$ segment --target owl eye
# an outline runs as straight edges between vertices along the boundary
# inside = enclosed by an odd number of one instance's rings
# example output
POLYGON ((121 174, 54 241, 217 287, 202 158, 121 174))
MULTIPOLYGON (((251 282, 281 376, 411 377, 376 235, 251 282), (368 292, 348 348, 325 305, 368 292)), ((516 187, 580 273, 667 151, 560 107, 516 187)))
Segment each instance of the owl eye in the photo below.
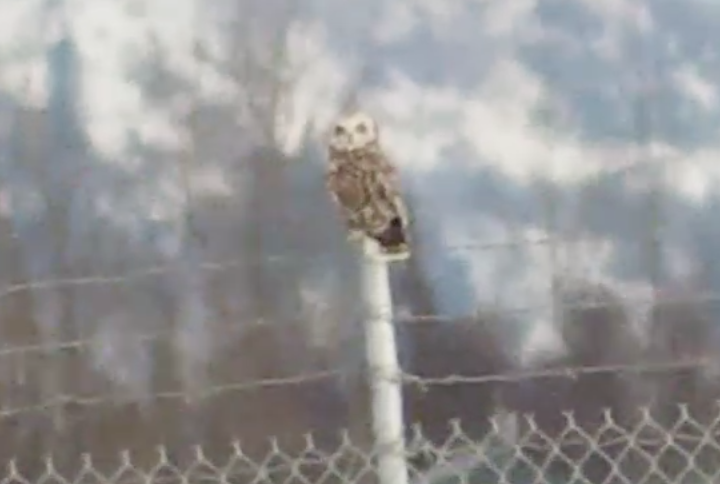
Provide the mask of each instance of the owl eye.
POLYGON ((367 128, 365 124, 359 124, 357 128, 358 133, 363 134, 364 134, 367 132, 367 128))
POLYGON ((341 126, 337 126, 334 130, 334 134, 339 136, 344 134, 345 133, 345 129, 341 126))

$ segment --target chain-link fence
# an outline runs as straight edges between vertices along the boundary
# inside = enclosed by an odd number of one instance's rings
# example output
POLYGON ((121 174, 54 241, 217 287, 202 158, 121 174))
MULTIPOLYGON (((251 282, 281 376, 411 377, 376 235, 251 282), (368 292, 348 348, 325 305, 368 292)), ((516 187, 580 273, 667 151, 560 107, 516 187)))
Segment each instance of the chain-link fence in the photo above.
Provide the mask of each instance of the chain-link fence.
POLYGON ((6 23, 0 107, 0 484, 218 483, 289 484, 300 483, 635 484, 720 482, 720 386, 716 333, 720 273, 717 258, 716 142, 715 75, 711 19, 720 18, 704 1, 680 8, 652 0, 628 8, 595 8, 592 2, 457 3, 446 12, 381 0, 364 12, 284 0, 187 1, 171 16, 163 2, 139 2, 126 8, 96 0, 91 11, 85 2, 37 2, 6 23), (347 96, 380 116, 387 147, 405 182, 412 219, 413 257, 393 270, 352 255, 322 183, 325 166, 322 134, 347 96), (556 340, 548 355, 525 354, 539 328, 556 340))
MULTIPOLYGON (((560 435, 548 435, 532 415, 508 414, 491 419, 482 438, 464 430, 461 422, 449 422, 445 439, 432 441, 427 439, 419 426, 412 429, 412 446, 404 457, 409 463, 410 482, 417 483, 591 483, 715 483, 720 475, 719 418, 707 421, 692 414, 686 406, 680 406, 677 420, 670 425, 652 415, 647 409, 639 410, 632 421, 619 421, 609 412, 604 412, 594 428, 584 427, 571 412, 564 413, 564 428, 560 435)), ((377 458, 390 449, 370 446, 343 432, 332 447, 316 441, 311 434, 306 434, 293 446, 269 439, 265 452, 248 454, 239 440, 227 442, 226 448, 220 453, 200 445, 187 447, 181 456, 168 447, 160 446, 141 455, 129 450, 117 453, 112 460, 96 461, 92 453, 80 455, 72 471, 59 465, 52 456, 45 456, 32 472, 24 471, 13 459, 7 462, 3 471, 3 482, 63 482, 103 483, 208 482, 254 483, 377 483, 377 458)))
MULTIPOLYGON (((137 396, 116 389, 118 382, 104 387, 88 366, 91 347, 103 343, 93 340, 5 349, 0 354, 6 371, 26 372, 14 385, 6 379, 0 420, 4 466, 1 472, 4 482, 110 483, 189 482, 278 483, 371 483, 382 482, 378 463, 389 456, 401 458, 411 483, 700 483, 715 483, 720 475, 720 407, 711 358, 696 354, 675 361, 653 357, 652 347, 632 361, 617 361, 591 365, 564 362, 525 368, 511 365, 498 355, 493 332, 501 320, 480 317, 458 320, 429 316, 397 319, 397 330, 409 331, 420 357, 394 375, 368 367, 355 376, 307 357, 305 367, 268 367, 286 347, 277 336, 293 328, 244 327, 242 344, 222 384, 216 382, 196 391, 180 386, 137 396), (379 444, 371 426, 378 421, 372 395, 379 379, 402 390, 403 442, 379 444), (47 372, 48 364, 73 369, 60 392, 50 399, 28 394, 47 372), (36 405, 21 405, 34 397, 36 405)), ((586 321, 604 311, 604 319, 594 319, 606 329, 613 323, 607 305, 565 307, 566 311, 581 311, 586 321)), ((695 330, 688 310, 678 311, 678 301, 670 301, 660 312, 676 316, 687 332, 695 330)), ((144 335, 138 343, 152 346, 159 354, 171 339, 168 334, 144 335)), ((290 334, 295 348, 303 346, 301 333, 290 334)), ((318 358, 323 352, 308 346, 308 355, 318 358)))

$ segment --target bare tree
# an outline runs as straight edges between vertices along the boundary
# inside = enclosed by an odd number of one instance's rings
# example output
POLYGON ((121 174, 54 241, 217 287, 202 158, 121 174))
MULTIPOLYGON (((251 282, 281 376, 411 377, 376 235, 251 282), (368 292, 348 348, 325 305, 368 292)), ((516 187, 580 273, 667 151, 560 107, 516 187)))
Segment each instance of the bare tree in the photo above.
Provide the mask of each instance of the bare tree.
MULTIPOLYGON (((498 313, 488 312, 472 317, 450 321, 440 317, 419 322, 407 322, 403 328, 412 348, 412 352, 406 371, 423 379, 441 379, 456 376, 469 378, 505 374, 512 370, 515 364, 502 333, 503 326, 509 321, 498 313)), ((426 386, 409 383, 405 389, 405 411, 408 428, 418 424, 424 437, 436 448, 457 443, 452 440, 459 437, 453 434, 452 421, 459 420, 463 431, 462 438, 479 442, 490 432, 490 419, 498 410, 502 402, 503 384, 498 382, 477 383, 458 381, 445 385, 438 382, 426 386)))
MULTIPOLYGON (((662 472, 669 476, 677 476, 686 472, 711 475, 720 469, 720 464, 714 444, 706 444, 706 433, 716 434, 718 430, 717 415, 718 402, 720 398, 720 387, 713 366, 670 370, 654 376, 651 409, 658 428, 673 435, 684 435, 684 439, 674 439, 669 447, 657 450, 660 454, 659 465, 662 472), (694 456, 694 466, 689 469, 687 455, 694 456)), ((703 301, 696 290, 680 289, 660 292, 650 312, 650 331, 651 337, 650 360, 666 363, 705 358, 709 363, 717 361, 717 335, 709 302, 703 301)))
MULTIPOLYGON (((538 449, 529 448, 528 455, 539 465, 547 465, 550 473, 561 475, 568 475, 580 468, 582 475, 594 482, 611 482, 633 472, 643 472, 646 468, 633 468, 635 459, 631 452, 619 463, 621 470, 614 474, 613 456, 623 454, 623 446, 599 449, 597 439, 608 440, 631 430, 638 421, 640 399, 635 390, 640 382, 620 373, 601 372, 590 374, 579 374, 572 378, 558 375, 524 381, 514 385, 508 398, 511 408, 530 417, 537 426, 537 431, 527 428, 522 432, 528 432, 535 437, 541 436, 538 449), (546 442, 561 442, 562 457, 555 456, 546 442), (615 427, 608 427, 608 414, 613 420, 615 427), (567 421, 566 412, 572 414, 572 421, 567 421)), ((641 353, 640 341, 632 330, 623 301, 610 288, 584 281, 562 281, 558 282, 560 307, 558 312, 560 331, 566 347, 566 355, 542 364, 542 368, 551 369, 592 367, 636 363, 641 353)))
MULTIPOLYGON (((184 205, 184 250, 179 265, 188 265, 185 273, 177 272, 178 277, 198 279, 188 286, 190 293, 177 293, 174 300, 195 298, 205 320, 197 323, 212 352, 208 361, 188 362, 182 351, 167 356, 169 366, 188 369, 191 379, 205 379, 197 388, 230 384, 228 377, 237 380, 285 375, 289 372, 323 370, 332 365, 332 357, 313 345, 308 334, 315 313, 306 311, 303 294, 318 276, 333 274, 333 261, 317 257, 326 252, 331 259, 338 250, 327 218, 320 168, 309 151, 291 157, 282 152, 281 118, 286 114, 287 100, 300 73, 292 69, 288 58, 288 34, 296 20, 295 3, 284 1, 240 0, 216 4, 224 20, 216 26, 221 48, 213 50, 198 37, 191 57, 196 69, 190 72, 175 71, 166 64, 164 48, 157 43, 154 53, 135 70, 150 107, 166 113, 180 132, 185 134, 186 145, 177 152, 153 152, 151 147, 143 147, 145 154, 173 161, 184 205), (229 86, 227 95, 219 98, 206 95, 200 87, 201 73, 210 71, 229 86), (203 259, 229 268, 197 277, 201 270, 192 270, 193 264, 203 259), (208 190, 201 181, 213 175, 227 185, 225 190, 208 190), (261 336, 261 341, 253 351, 237 351, 261 336), (266 368, 268 373, 238 372, 239 368, 266 368), (191 370, 192 364, 205 367, 191 370)), ((255 408, 253 401, 270 416, 276 410, 294 419, 294 426, 304 422, 320 432, 348 425, 343 402, 336 393, 336 386, 309 382, 284 392, 294 397, 273 398, 268 391, 238 395, 199 405, 192 410, 193 429, 179 440, 230 442, 238 428, 227 424, 240 407, 255 408), (305 397, 312 386, 313 402, 324 399, 326 411, 313 410, 316 404, 296 411, 288 406, 305 397), (309 418, 313 412, 320 414, 336 413, 339 419, 309 418)), ((171 332, 188 331, 180 326, 181 310, 173 311, 171 332)), ((275 417, 257 418, 269 425, 275 417)), ((246 427, 244 434, 260 435, 246 427)))

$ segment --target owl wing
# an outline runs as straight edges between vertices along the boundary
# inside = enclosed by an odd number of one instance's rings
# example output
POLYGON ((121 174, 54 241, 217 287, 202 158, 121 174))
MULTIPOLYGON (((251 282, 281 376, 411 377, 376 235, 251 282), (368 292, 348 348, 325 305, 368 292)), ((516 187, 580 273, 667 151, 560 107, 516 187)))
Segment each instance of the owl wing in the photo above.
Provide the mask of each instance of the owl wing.
POLYGON ((352 172, 342 168, 339 163, 331 162, 325 176, 325 184, 327 192, 329 193, 332 201, 342 214, 349 226, 352 225, 353 214, 363 202, 361 198, 362 196, 361 184, 358 179, 358 173, 352 172))
POLYGON ((399 184, 399 179, 397 170, 393 164, 389 160, 385 154, 380 151, 372 151, 363 159, 366 163, 372 165, 386 176, 391 186, 397 187, 399 184))
POLYGON ((408 222, 408 212, 400 190, 400 182, 398 172, 396 168, 382 152, 374 152, 368 158, 368 163, 373 165, 372 171, 376 173, 374 182, 377 186, 370 192, 374 192, 379 201, 391 208, 393 218, 398 216, 403 226, 407 226, 408 222))
POLYGON ((399 181, 396 170, 383 156, 376 153, 369 153, 364 156, 351 160, 346 160, 335 163, 331 162, 326 175, 326 187, 333 201, 340 209, 350 229, 361 230, 369 234, 384 230, 390 222, 398 218, 402 226, 407 226, 408 214, 399 189, 399 181))
POLYGON ((400 189, 399 177, 395 168, 387 162, 374 169, 370 183, 372 185, 367 188, 370 198, 370 202, 375 205, 375 211, 380 212, 384 211, 388 222, 395 218, 399 218, 403 227, 407 226, 408 220, 408 212, 401 194, 400 189))
POLYGON ((339 206, 343 206, 342 200, 346 197, 343 196, 344 191, 344 187, 347 183, 347 181, 343 182, 343 174, 340 166, 336 163, 331 163, 325 175, 325 183, 326 189, 331 196, 333 202, 339 206))

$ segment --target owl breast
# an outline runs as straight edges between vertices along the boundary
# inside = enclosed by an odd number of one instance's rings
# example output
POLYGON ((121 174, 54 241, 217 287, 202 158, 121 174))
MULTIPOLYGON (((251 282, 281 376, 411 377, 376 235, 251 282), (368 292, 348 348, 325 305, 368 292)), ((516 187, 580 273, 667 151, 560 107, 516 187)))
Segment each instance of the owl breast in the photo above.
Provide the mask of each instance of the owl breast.
POLYGON ((367 174, 360 170, 349 164, 339 166, 334 176, 335 180, 336 194, 341 204, 349 210, 354 211, 359 211, 369 203, 370 197, 366 190, 367 186, 363 181, 367 174))

